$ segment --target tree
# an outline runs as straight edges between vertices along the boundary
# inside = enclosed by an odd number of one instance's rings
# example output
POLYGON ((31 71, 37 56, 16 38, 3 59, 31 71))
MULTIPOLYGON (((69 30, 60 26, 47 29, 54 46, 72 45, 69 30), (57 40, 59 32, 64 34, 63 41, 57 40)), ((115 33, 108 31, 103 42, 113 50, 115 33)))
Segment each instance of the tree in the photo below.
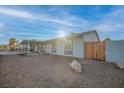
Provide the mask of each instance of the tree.
POLYGON ((107 44, 111 42, 111 39, 109 38, 105 38, 107 39, 104 39, 105 44, 107 44))
POLYGON ((111 41, 111 39, 110 38, 106 38, 106 39, 103 40, 105 41, 111 41))
POLYGON ((14 51, 16 48, 16 39, 14 38, 10 38, 9 41, 9 49, 10 51, 14 51))

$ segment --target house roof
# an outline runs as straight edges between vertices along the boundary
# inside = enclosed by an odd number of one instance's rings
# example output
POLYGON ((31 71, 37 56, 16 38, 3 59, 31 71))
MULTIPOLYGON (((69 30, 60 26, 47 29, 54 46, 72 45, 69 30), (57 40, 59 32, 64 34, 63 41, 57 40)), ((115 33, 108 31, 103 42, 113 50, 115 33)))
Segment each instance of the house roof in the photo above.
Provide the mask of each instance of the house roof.
MULTIPOLYGON (((65 36, 65 38, 72 38, 81 37, 89 33, 95 33, 99 41, 100 41, 100 39, 96 30, 92 30, 90 31, 78 33, 72 33, 69 35, 65 36)), ((61 38, 53 38, 55 39, 51 39, 44 41, 47 42, 55 40, 61 39, 63 38, 61 38)))
MULTIPOLYGON (((99 41, 100 41, 100 39, 98 35, 96 30, 92 30, 90 31, 78 33, 72 33, 64 37, 67 38, 74 38, 81 37, 89 33, 95 33, 99 41)), ((44 43, 49 42, 54 40, 63 39, 59 37, 60 38, 55 38, 44 41, 37 41, 33 40, 35 41, 30 40, 24 40, 19 44, 27 44, 28 41, 31 43, 35 43, 39 44, 40 43, 44 43)))

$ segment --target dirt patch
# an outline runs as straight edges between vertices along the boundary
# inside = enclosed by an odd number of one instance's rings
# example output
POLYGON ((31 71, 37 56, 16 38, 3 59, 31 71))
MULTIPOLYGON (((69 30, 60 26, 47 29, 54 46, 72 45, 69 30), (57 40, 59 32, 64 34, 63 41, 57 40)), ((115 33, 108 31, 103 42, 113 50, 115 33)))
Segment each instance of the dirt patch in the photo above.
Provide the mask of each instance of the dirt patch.
POLYGON ((81 73, 71 72, 71 71, 68 66, 75 58, 65 57, 48 55, 30 56, 22 56, 15 55, 11 56, 0 56, 0 87, 124 87, 124 70, 117 69, 113 64, 109 64, 101 62, 89 60, 77 59, 75 60, 79 61, 82 65, 82 71, 81 73))

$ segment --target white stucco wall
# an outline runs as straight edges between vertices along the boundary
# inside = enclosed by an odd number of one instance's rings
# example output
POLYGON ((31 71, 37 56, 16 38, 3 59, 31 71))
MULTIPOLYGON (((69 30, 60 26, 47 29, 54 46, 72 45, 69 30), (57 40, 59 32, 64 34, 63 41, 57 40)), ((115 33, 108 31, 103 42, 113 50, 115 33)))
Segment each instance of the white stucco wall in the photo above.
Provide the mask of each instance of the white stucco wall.
POLYGON ((55 55, 64 55, 64 39, 62 40, 56 40, 56 53, 52 53, 52 41, 47 43, 46 46, 46 48, 47 52, 55 55))
POLYGON ((98 39, 96 35, 96 33, 92 32, 94 33, 88 33, 81 37, 73 38, 73 55, 70 55, 64 54, 64 39, 62 40, 63 39, 55 41, 57 42, 57 49, 56 53, 52 53, 51 50, 52 46, 51 48, 51 42, 48 43, 46 49, 47 52, 50 53, 57 55, 72 56, 73 57, 84 58, 84 42, 91 42, 98 41, 98 39))
POLYGON ((73 56, 76 57, 83 58, 84 57, 84 53, 83 46, 84 48, 83 38, 81 37, 79 38, 77 38, 73 39, 73 56))
POLYGON ((84 43, 85 42, 93 42, 98 41, 98 40, 97 36, 95 32, 90 32, 92 33, 88 33, 83 36, 84 43))
POLYGON ((60 55, 64 55, 64 38, 63 40, 59 40, 55 41, 57 42, 57 53, 56 54, 60 55))
POLYGON ((47 42, 46 45, 45 52, 50 53, 51 53, 51 42, 47 42))
POLYGON ((83 58, 83 41, 82 36, 81 38, 77 38, 73 39, 73 54, 71 55, 64 54, 64 44, 65 40, 64 39, 62 40, 57 40, 57 52, 56 53, 52 53, 52 54, 57 55, 69 56, 76 57, 83 58))

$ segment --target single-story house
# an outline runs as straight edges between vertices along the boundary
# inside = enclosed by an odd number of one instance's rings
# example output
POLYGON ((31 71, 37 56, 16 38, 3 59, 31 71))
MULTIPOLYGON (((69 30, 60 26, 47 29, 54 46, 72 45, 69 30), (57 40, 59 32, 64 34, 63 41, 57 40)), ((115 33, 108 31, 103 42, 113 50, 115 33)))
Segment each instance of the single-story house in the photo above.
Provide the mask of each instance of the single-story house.
POLYGON ((91 31, 79 33, 73 33, 62 38, 58 38, 52 39, 45 41, 45 46, 44 48, 46 53, 49 53, 55 55, 69 56, 81 58, 84 58, 84 43, 87 42, 93 42, 100 41, 99 37, 96 31, 97 30, 93 30, 91 31))

